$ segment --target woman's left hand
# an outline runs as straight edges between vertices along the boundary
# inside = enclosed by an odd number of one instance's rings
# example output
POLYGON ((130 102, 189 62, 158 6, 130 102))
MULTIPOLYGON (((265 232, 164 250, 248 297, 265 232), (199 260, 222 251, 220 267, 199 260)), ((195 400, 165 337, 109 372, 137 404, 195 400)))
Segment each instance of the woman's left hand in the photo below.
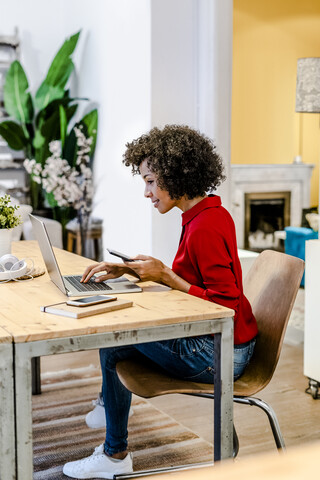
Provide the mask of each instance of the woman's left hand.
POLYGON ((126 265, 135 272, 139 276, 142 281, 154 281, 159 283, 163 283, 163 275, 165 271, 168 267, 167 267, 159 260, 153 257, 144 255, 138 255, 135 257, 133 257, 134 262, 125 262, 126 265))

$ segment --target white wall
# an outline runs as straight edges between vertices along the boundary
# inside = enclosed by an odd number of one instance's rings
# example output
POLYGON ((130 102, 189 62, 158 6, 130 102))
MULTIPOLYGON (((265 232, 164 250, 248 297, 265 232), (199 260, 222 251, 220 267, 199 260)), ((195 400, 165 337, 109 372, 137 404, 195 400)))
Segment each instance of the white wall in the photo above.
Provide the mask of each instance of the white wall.
MULTIPOLYGON (((224 158, 228 173, 230 158, 231 61, 232 27, 232 0, 120 0, 56 0, 53 5, 50 0, 0 0, 0 33, 11 34, 15 25, 19 27, 21 40, 22 60, 33 90, 40 84, 54 55, 66 37, 83 28, 75 56, 76 75, 73 79, 73 89, 78 89, 78 95, 87 96, 99 106, 99 120, 98 139, 94 167, 96 189, 94 214, 104 219, 104 245, 132 254, 141 253, 152 254, 171 264, 179 240, 181 220, 179 211, 173 211, 164 216, 151 209, 150 202, 143 198, 143 186, 140 177, 133 178, 128 168, 121 165, 126 143, 156 125, 171 123, 184 123, 199 129, 214 139, 224 158)), ((229 207, 229 191, 227 186, 219 190, 225 205, 229 207)))
MULTIPOLYGON (((197 31, 195 10, 198 4, 193 0, 152 0, 152 126, 161 126, 172 123, 181 124, 187 124, 197 128, 197 44, 196 39, 197 31)), ((174 209, 165 215, 161 215, 156 209, 152 211, 152 251, 154 256, 161 259, 167 264, 171 266, 178 245, 181 228, 181 210, 174 209)))
POLYGON ((86 25, 87 40, 83 53, 79 78, 79 91, 83 95, 99 101, 99 138, 95 159, 95 175, 96 189, 94 215, 104 219, 104 247, 108 246, 132 255, 145 252, 151 254, 151 207, 143 196, 143 184, 139 177, 133 178, 129 169, 123 166, 122 159, 126 143, 150 128, 150 89, 151 65, 150 42, 150 7, 149 0, 126 0, 110 1, 96 0, 90 3, 90 9, 79 9, 77 0, 67 2, 68 10, 65 14, 66 24, 74 24, 73 31, 80 25, 86 25))

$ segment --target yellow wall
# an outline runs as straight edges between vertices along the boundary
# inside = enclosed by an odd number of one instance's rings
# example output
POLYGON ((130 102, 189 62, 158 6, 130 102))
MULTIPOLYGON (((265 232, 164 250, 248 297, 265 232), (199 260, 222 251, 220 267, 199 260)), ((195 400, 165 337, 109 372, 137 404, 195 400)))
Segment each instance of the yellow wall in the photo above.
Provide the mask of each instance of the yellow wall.
POLYGON ((234 0, 234 22, 233 63, 231 161, 236 164, 247 164, 291 163, 296 155, 302 155, 303 162, 315 164, 311 184, 311 205, 318 205, 320 142, 320 114, 295 113, 295 95, 297 59, 301 57, 320 57, 320 0, 234 0))

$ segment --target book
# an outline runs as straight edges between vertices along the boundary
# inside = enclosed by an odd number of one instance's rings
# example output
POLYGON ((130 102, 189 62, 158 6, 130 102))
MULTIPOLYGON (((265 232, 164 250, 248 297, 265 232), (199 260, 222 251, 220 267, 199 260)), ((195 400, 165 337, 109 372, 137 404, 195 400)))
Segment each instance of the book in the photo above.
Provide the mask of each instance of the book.
POLYGON ((64 302, 59 303, 40 307, 40 311, 47 313, 63 316, 74 318, 82 318, 98 314, 103 313, 114 311, 125 308, 131 307, 134 303, 132 301, 124 300, 117 300, 109 303, 105 303, 84 307, 80 307, 68 305, 64 302))

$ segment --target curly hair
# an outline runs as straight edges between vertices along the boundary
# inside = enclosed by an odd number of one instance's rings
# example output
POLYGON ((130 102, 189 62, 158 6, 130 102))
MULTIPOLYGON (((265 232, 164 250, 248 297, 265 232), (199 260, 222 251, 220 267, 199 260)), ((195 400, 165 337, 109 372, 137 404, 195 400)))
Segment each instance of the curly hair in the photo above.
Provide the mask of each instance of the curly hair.
POLYGON ((148 167, 157 177, 157 183, 160 188, 167 191, 172 199, 177 199, 185 196, 190 199, 196 198, 216 189, 225 179, 224 170, 222 159, 216 151, 216 147, 210 139, 203 134, 187 126, 181 125, 166 125, 163 129, 153 128, 149 132, 126 144, 126 150, 123 156, 123 163, 127 166, 131 166, 133 175, 140 174, 139 168, 142 162, 146 159, 148 167))

